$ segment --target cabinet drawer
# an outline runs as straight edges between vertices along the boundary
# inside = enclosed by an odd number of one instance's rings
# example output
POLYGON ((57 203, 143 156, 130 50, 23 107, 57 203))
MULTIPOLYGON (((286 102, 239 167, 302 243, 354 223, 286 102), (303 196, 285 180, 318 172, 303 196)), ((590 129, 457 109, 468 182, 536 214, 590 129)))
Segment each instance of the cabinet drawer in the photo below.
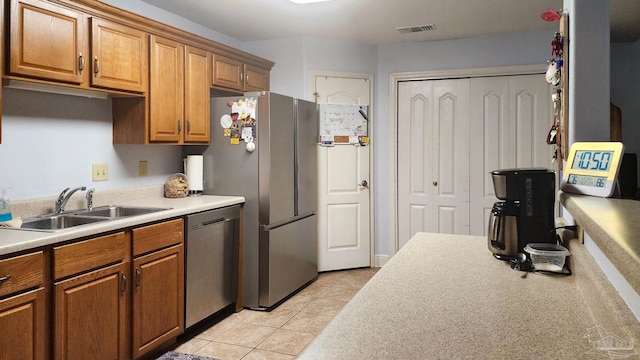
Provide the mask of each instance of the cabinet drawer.
POLYGON ((42 251, 38 252, 10 258, 4 260, 0 260, 0 296, 11 294, 30 288, 42 286, 44 278, 43 272, 44 268, 44 253, 42 251))
POLYGON ((117 233, 58 247, 53 248, 54 280, 107 265, 123 261, 126 255, 126 237, 124 232, 117 233))
POLYGON ((174 220, 161 223, 138 228, 133 230, 133 256, 135 256, 183 242, 183 220, 181 219, 174 220))

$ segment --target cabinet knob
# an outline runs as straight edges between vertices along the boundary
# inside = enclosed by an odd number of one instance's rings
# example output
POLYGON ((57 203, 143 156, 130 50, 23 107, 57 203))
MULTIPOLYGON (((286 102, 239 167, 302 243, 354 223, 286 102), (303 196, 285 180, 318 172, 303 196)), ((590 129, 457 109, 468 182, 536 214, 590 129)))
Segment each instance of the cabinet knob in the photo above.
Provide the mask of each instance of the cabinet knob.
POLYGON ((362 180, 362 182, 356 185, 363 187, 368 187, 368 182, 366 180, 362 180))
POLYGON ((438 182, 436 181, 434 181, 432 182, 433 186, 437 186, 438 184, 438 182))

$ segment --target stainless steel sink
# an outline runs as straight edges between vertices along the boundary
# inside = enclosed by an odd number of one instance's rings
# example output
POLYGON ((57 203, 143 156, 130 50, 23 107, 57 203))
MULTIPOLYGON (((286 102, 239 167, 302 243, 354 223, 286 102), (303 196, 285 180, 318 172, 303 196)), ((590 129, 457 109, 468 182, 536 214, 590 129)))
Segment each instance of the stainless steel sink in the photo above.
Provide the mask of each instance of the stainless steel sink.
POLYGON ((50 215, 43 217, 27 219, 23 220, 21 227, 21 229, 42 230, 60 230, 72 227, 110 220, 109 218, 92 217, 62 214, 59 215, 50 215))
POLYGON ((92 224, 99 222, 114 220, 119 218, 147 214, 169 209, 167 208, 143 207, 119 206, 111 206, 100 207, 90 210, 84 210, 59 214, 50 214, 32 218, 23 219, 22 225, 19 229, 25 230, 48 231, 56 231, 78 226, 92 224))
POLYGON ((168 208, 139 207, 119 206, 103 206, 105 207, 100 207, 90 210, 76 212, 76 214, 84 216, 96 217, 100 217, 117 218, 124 217, 147 214, 165 210, 168 208))

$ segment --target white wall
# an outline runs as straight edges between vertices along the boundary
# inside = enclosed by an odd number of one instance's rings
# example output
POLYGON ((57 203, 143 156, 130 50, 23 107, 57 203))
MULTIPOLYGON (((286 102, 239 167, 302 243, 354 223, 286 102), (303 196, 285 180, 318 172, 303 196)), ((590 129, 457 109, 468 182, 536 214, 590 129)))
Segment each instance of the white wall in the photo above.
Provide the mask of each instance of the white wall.
POLYGON ((162 184, 170 174, 181 171, 182 152, 180 146, 112 145, 111 101, 3 88, 2 141, 0 148, 0 187, 11 187, 10 198, 14 200, 57 196, 64 188, 81 186, 94 187, 96 191, 157 184, 162 184), (92 163, 109 163, 109 180, 105 182, 92 182, 92 163), (138 160, 147 160, 149 176, 138 177, 138 160))
POLYGON ((610 60, 611 84, 610 89, 612 102, 621 108, 622 118, 622 140, 625 145, 625 151, 640 155, 640 47, 640 39, 634 43, 611 43, 610 60))
POLYGON ((244 51, 244 43, 236 39, 218 32, 159 8, 139 0, 99 0, 102 2, 139 15, 146 17, 205 38, 207 38, 221 43, 244 51))
POLYGON ((358 44, 315 38, 291 38, 285 39, 252 42, 246 43, 247 51, 275 62, 271 74, 271 90, 298 98, 315 101, 311 90, 310 77, 312 70, 319 70, 375 74, 377 67, 376 46, 358 44))
POLYGON ((609 123, 610 115, 610 68, 609 55, 610 43, 609 2, 600 0, 564 0, 564 6, 569 15, 569 127, 569 144, 578 141, 609 141, 610 127, 609 123))

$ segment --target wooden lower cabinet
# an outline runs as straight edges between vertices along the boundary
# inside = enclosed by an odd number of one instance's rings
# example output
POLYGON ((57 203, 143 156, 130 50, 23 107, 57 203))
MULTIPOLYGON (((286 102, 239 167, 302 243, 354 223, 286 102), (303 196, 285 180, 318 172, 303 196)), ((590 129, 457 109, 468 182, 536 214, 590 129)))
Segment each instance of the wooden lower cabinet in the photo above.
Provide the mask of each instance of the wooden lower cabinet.
POLYGON ((48 335, 45 318, 46 299, 44 287, 35 290, 5 299, 0 301, 0 359, 11 359, 42 360, 47 358, 48 351, 46 350, 44 338, 48 335))
POLYGON ((104 360, 140 358, 175 340, 184 330, 184 224, 182 218, 162 222, 57 246, 33 253, 0 259, 0 360, 11 359, 45 360, 80 359, 104 360))
POLYGON ((175 246, 135 258, 133 262, 134 274, 133 305, 132 313, 133 329, 133 357, 137 358, 147 353, 163 343, 182 334, 184 325, 184 263, 183 244, 175 246))
POLYGON ((38 251, 33 253, 11 257, 0 261, 0 359, 46 359, 49 353, 48 348, 50 343, 47 339, 49 332, 47 325, 47 292, 45 282, 45 257, 43 251, 38 251))
POLYGON ((129 263, 120 263, 66 280, 54 284, 54 311, 55 333, 54 337, 55 359, 128 359, 127 278, 129 263))

